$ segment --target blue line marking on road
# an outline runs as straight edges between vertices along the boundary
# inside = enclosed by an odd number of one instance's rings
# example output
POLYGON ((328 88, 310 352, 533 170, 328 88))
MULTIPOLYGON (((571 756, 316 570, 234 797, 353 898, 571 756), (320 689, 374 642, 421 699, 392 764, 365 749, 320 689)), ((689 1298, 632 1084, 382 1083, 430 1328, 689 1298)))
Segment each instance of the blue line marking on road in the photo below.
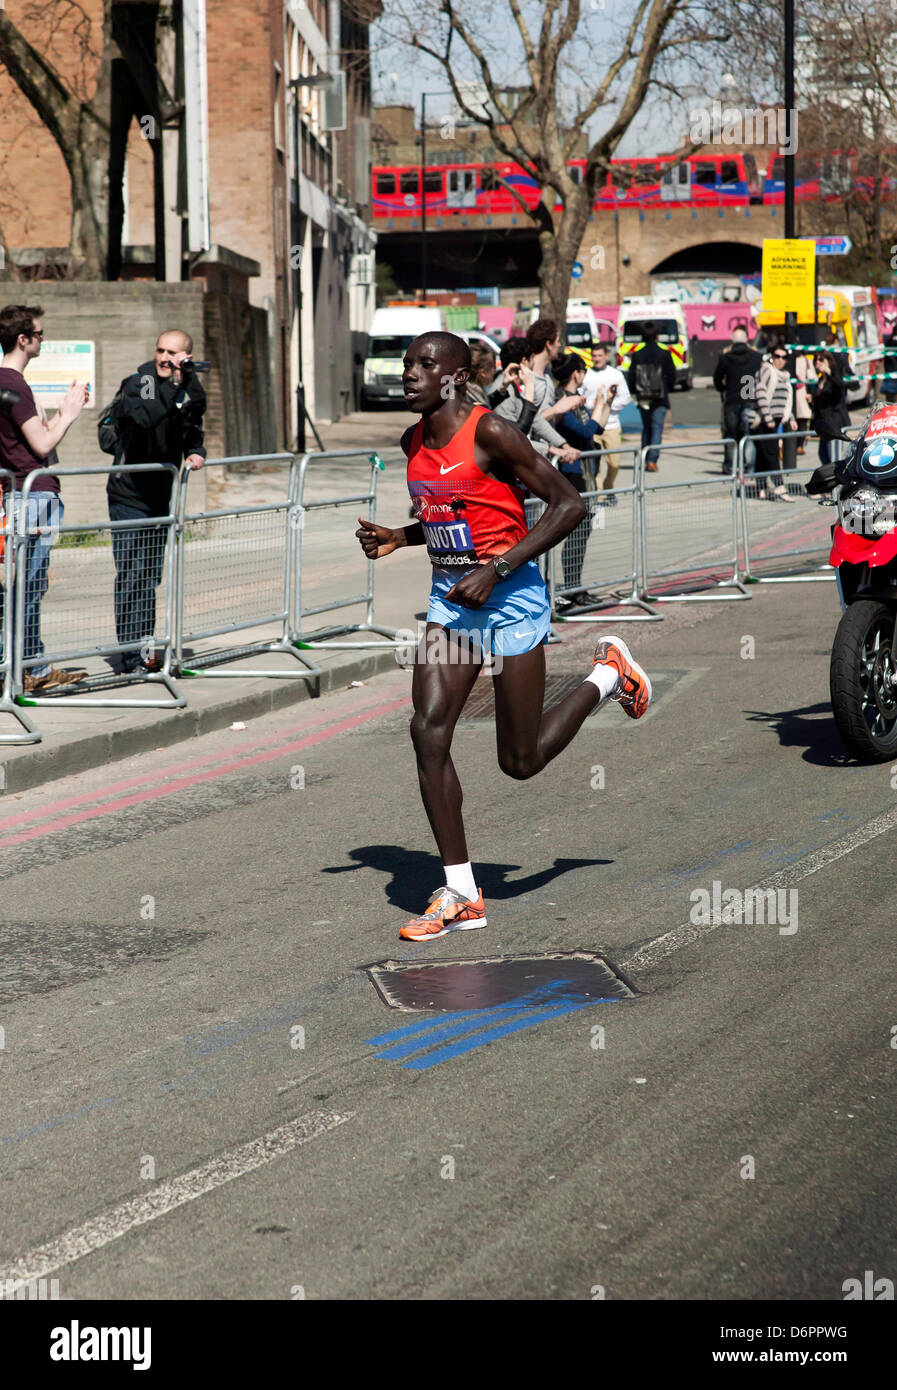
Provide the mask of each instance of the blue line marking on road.
POLYGON ((560 993, 571 981, 557 980, 509 1002, 489 1009, 449 1013, 365 1040, 369 1045, 380 1047, 385 1044, 394 1044, 377 1053, 378 1059, 399 1060, 420 1052, 425 1054, 403 1064, 406 1069, 423 1070, 523 1029, 535 1026, 556 1016, 601 1003, 622 1002, 614 997, 587 998, 560 993), (452 1036, 459 1040, 447 1046, 441 1045, 452 1036))
POLYGON ((673 867, 671 873, 677 877, 686 877, 690 875, 706 871, 721 860, 734 854, 738 854, 751 847, 754 841, 748 840, 719 851, 701 863, 686 866, 682 865, 673 867))
POLYGON ((574 1012, 602 1002, 622 1002, 616 999, 576 999, 553 1007, 535 1016, 527 1016, 495 1027, 461 1040, 446 1048, 441 1049, 404 1064, 405 1069, 425 1070, 472 1050, 487 1045, 501 1037, 535 1026, 553 1017, 574 1012))
POLYGON ((438 1018, 419 1021, 396 1030, 365 1040, 368 1044, 376 1046, 421 1034, 427 1034, 442 1030, 451 1025, 467 1020, 475 1020, 478 1024, 487 1018, 509 1012, 514 1013, 527 1008, 541 1008, 556 997, 556 991, 570 982, 559 980, 547 985, 542 985, 528 994, 504 1004, 485 1009, 447 1012, 438 1018))
POLYGON ((0 1137, 0 1144, 9 1144, 49 1131, 61 1125, 114 1102, 118 1097, 107 1097, 84 1105, 72 1111, 40 1124, 7 1136, 0 1137))
POLYGON ((377 1057, 392 1060, 396 1060, 420 1052, 422 1048, 456 1035, 469 1033, 473 1030, 479 1031, 482 1023, 494 1021, 498 1022, 520 1012, 520 1006, 501 1006, 494 1009, 482 1011, 477 1015, 448 1015, 438 1024, 438 1036, 434 1035, 437 1029, 427 1030, 408 1041, 402 1042, 379 1053, 377 1057))
POLYGON ((482 1011, 456 1012, 443 1014, 439 1020, 428 1019, 423 1022, 419 1021, 397 1030, 364 1040, 367 1044, 375 1046, 418 1034, 430 1032, 454 1020, 475 1019, 481 1015, 482 1011))

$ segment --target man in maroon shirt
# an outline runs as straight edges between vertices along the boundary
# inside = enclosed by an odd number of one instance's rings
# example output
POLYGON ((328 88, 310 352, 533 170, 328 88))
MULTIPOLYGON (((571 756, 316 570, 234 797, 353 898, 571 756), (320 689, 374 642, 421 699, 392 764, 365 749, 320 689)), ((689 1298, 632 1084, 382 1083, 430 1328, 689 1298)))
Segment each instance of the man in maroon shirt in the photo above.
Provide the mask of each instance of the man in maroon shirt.
POLYGON ((9 304, 0 310, 0 347, 4 353, 0 365, 0 385, 18 392, 19 402, 9 410, 0 412, 0 467, 13 474, 12 491, 5 494, 6 508, 12 512, 16 532, 27 534, 24 564, 17 579, 25 584, 24 656, 26 691, 45 690, 79 681, 84 672, 60 670, 40 660, 45 650, 40 638, 40 603, 47 589, 51 547, 64 517, 57 476, 47 473, 33 480, 26 516, 21 515, 22 489, 29 473, 57 465, 55 449, 86 403, 89 388, 72 382, 52 422, 48 422, 42 409, 38 407, 23 373, 28 362, 39 355, 43 336, 41 307, 9 304))

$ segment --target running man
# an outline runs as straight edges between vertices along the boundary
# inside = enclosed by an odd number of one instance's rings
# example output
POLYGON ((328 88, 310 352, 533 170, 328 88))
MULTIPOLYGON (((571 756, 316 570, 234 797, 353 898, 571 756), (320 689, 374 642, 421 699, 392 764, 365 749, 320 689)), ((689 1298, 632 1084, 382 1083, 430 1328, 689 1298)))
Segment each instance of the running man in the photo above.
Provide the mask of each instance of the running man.
POLYGON ((546 642, 550 616, 548 591, 534 560, 567 537, 585 517, 585 505, 570 483, 535 452, 522 432, 484 407, 470 403, 464 391, 471 362, 466 342, 449 332, 431 332, 412 341, 403 362, 405 404, 423 418, 403 434, 401 445, 408 459, 407 478, 417 520, 397 530, 360 519, 357 536, 367 557, 379 560, 402 546, 426 544, 434 572, 427 621, 413 671, 411 732, 423 802, 444 865, 445 884, 431 894, 423 915, 408 922, 399 935, 416 942, 487 925, 486 908, 472 871, 461 812, 462 791, 450 753, 454 728, 486 656, 492 656, 499 767, 513 779, 531 778, 566 747, 585 720, 607 699, 617 700, 630 717, 639 719, 651 700, 651 683, 620 637, 601 637, 593 659, 593 670, 573 692, 547 712, 543 711, 546 642), (528 532, 523 501, 527 489, 546 503, 545 513, 528 532))

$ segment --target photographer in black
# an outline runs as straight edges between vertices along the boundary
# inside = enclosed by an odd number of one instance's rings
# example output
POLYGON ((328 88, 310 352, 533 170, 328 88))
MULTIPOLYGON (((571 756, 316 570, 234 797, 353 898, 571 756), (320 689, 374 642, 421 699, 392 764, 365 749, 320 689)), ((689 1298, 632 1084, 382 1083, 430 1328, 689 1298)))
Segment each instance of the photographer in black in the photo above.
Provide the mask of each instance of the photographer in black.
MULTIPOLYGON (((167 471, 128 472, 126 465, 142 463, 171 463, 179 469, 182 461, 191 469, 201 468, 206 460, 202 422, 206 406, 206 394, 196 378, 196 370, 207 370, 207 364, 193 364, 191 337, 181 330, 163 332, 156 344, 154 358, 124 380, 100 429, 112 425, 116 467, 106 484, 111 521, 140 520, 169 515, 172 502, 172 475, 167 471)), ((115 567, 115 615, 117 638, 120 644, 134 644, 122 657, 122 671, 130 673, 158 672, 162 664, 153 654, 156 590, 162 578, 166 533, 164 526, 115 529, 112 534, 115 567)))

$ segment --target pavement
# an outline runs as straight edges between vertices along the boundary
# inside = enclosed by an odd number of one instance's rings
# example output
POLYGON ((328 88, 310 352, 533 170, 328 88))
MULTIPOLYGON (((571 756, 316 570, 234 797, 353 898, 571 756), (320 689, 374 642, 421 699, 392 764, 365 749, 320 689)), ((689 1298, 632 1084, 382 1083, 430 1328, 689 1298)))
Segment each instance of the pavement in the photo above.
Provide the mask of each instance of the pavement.
MULTIPOLYGON (((790 1336, 807 1315, 789 1302, 835 1302, 814 1324, 844 1324, 846 1289, 897 1275, 893 1206, 894 1080, 893 864, 889 848, 897 817, 890 766, 856 767, 843 756, 828 707, 828 655, 839 612, 833 584, 758 586, 751 601, 670 605, 666 621, 625 633, 655 682, 656 703, 638 724, 612 704, 593 715, 565 751, 532 782, 512 782, 496 769, 493 721, 468 709, 454 740, 472 858, 490 908, 486 930, 412 947, 397 936, 441 872, 418 796, 408 729, 411 677, 401 669, 158 752, 153 750, 9 797, 0 820, 0 868, 4 905, 0 1079, 0 1277, 58 1279, 60 1300, 250 1300, 611 1300, 618 1343, 622 1303, 707 1302, 699 1336, 689 1308, 687 1354, 696 1363, 720 1343, 720 1299, 783 1329, 780 1351, 826 1349, 822 1336, 790 1336), (626 998, 517 1016, 401 1012, 385 1004, 366 967, 596 952, 631 984, 626 998), (715 893, 743 892, 769 888, 781 915, 726 926, 704 909, 715 893)), ((552 701, 590 668, 592 626, 547 649, 552 701)), ((872 1326, 833 1344, 855 1364, 872 1326)), ((654 1322, 641 1306, 626 1325, 644 1341, 654 1322)))

